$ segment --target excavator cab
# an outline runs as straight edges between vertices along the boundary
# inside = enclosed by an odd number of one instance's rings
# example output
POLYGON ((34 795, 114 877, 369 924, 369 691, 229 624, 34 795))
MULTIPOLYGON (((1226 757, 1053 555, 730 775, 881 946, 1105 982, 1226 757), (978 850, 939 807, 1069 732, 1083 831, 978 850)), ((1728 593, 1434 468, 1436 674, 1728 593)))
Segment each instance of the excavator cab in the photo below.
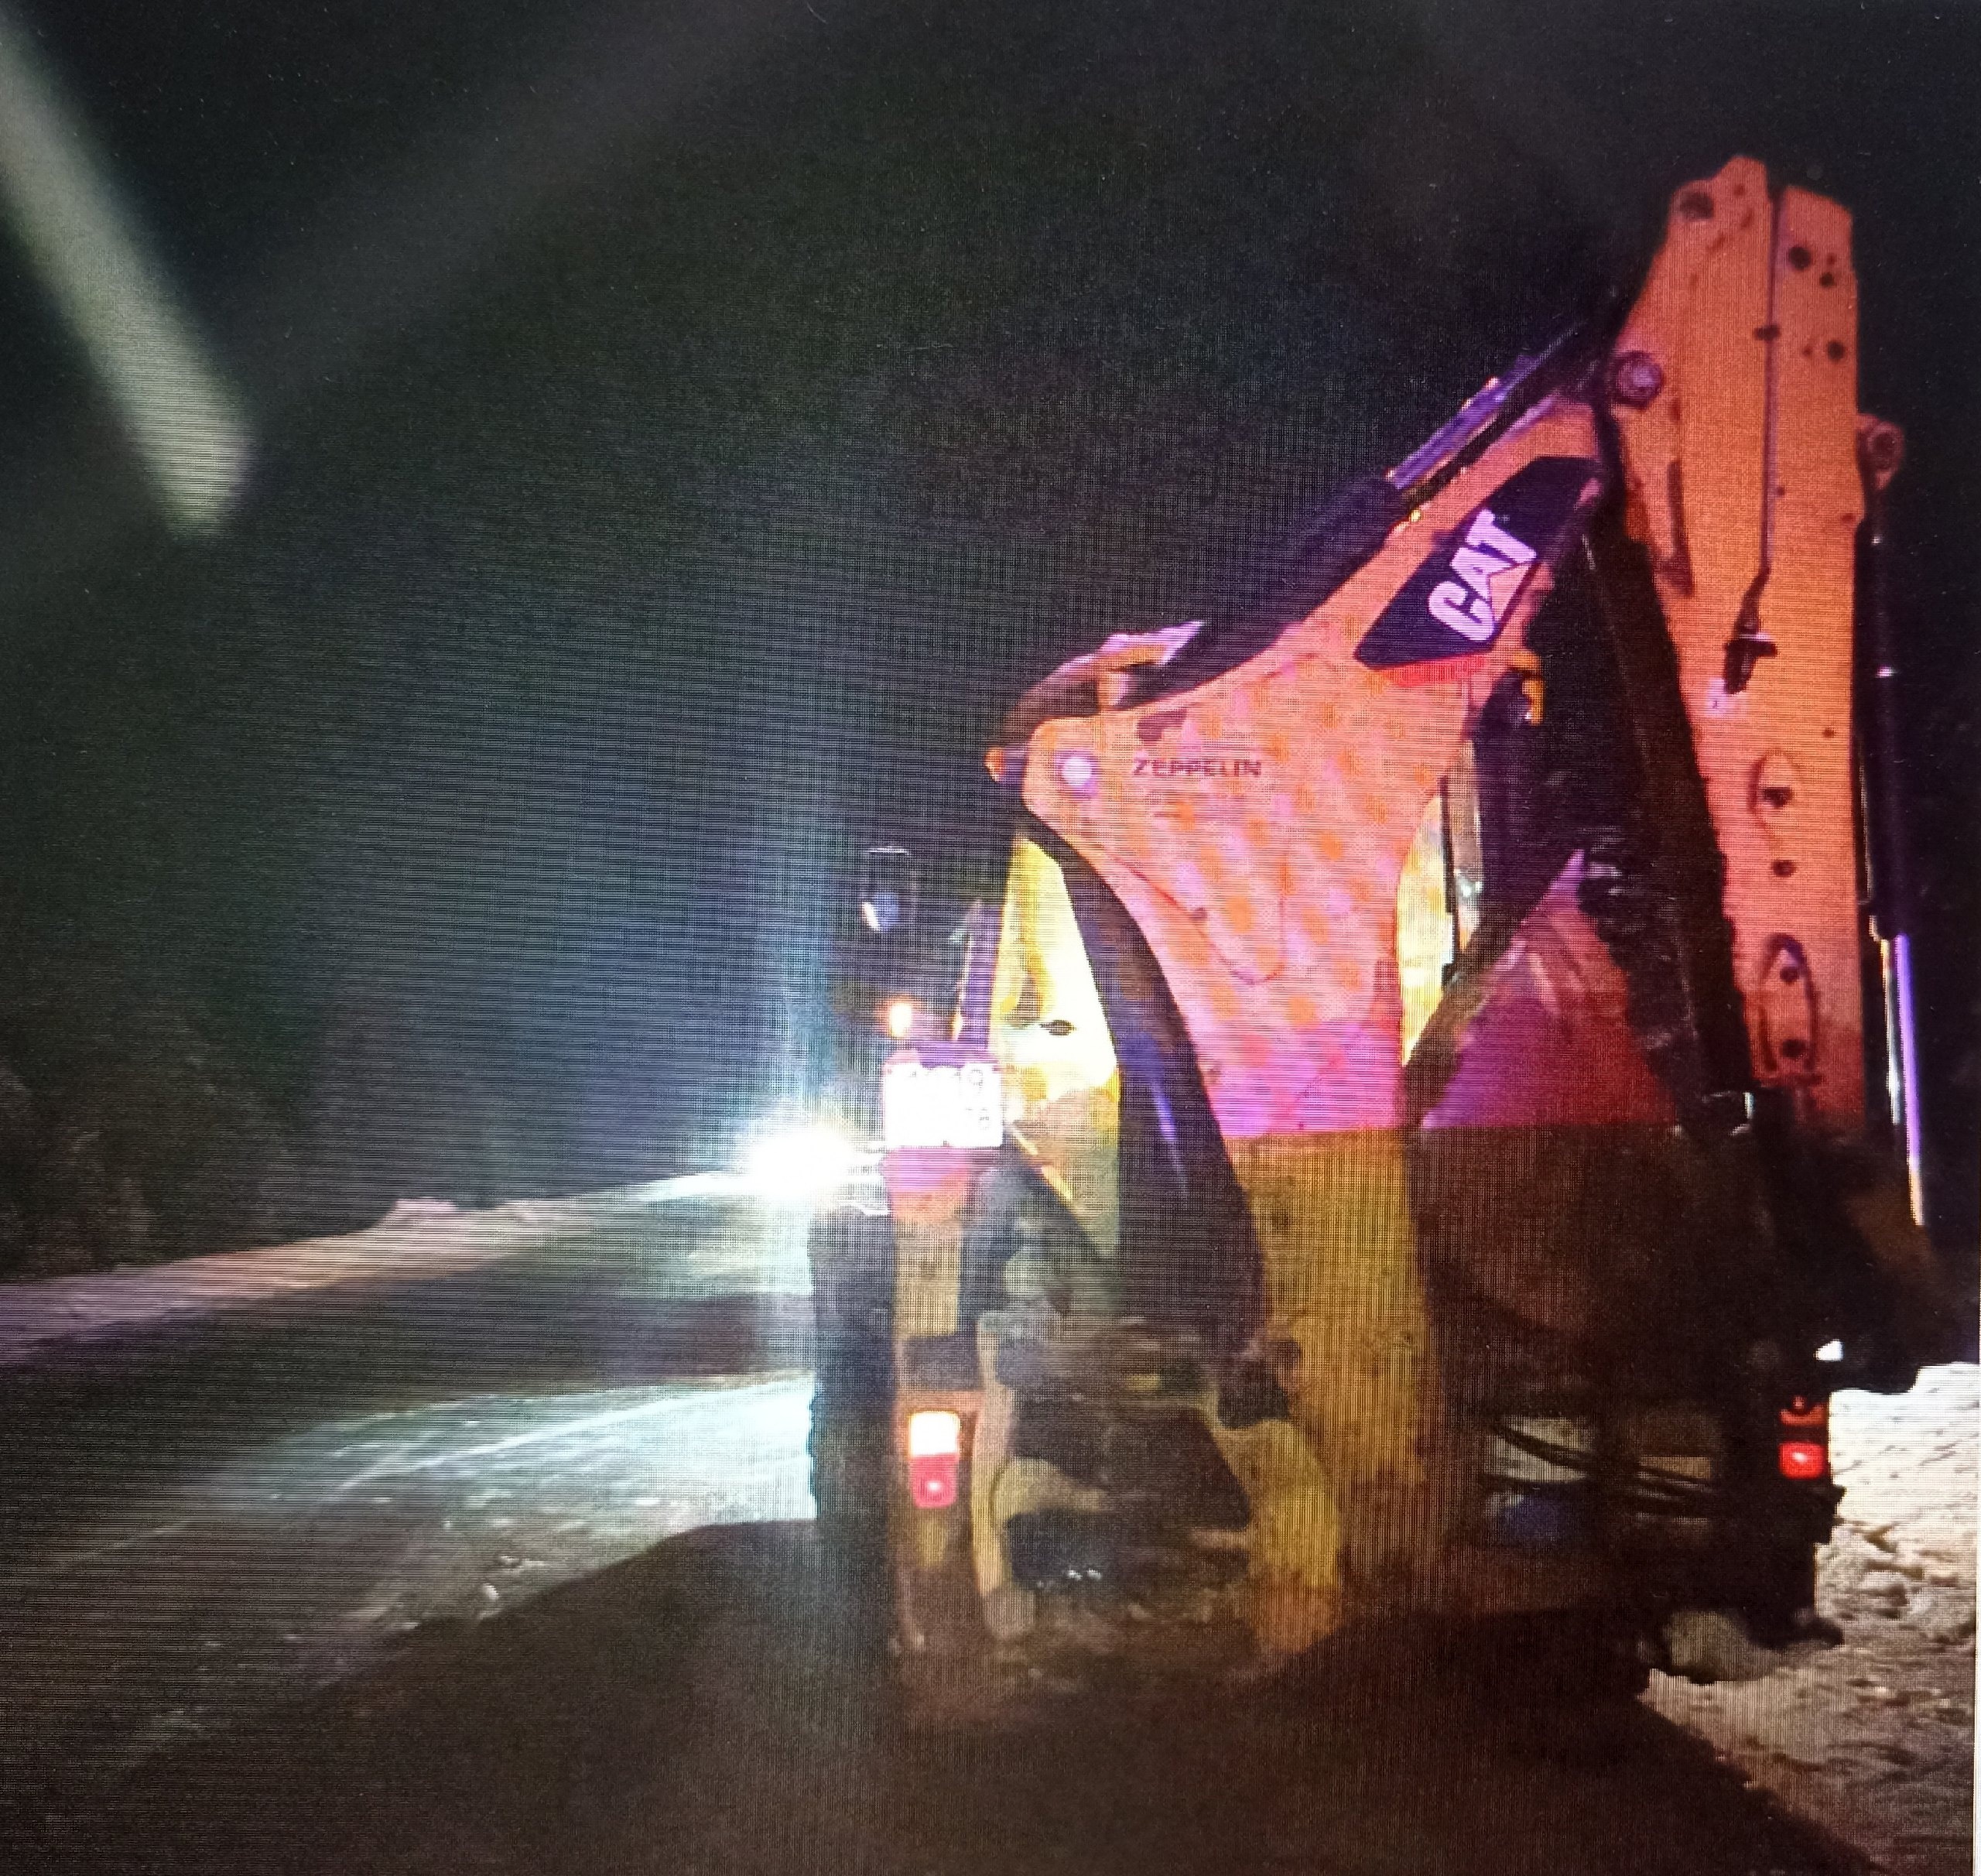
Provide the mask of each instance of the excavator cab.
POLYGON ((1577 331, 1489 384, 1417 451, 1336 498, 1252 602, 1223 618, 1110 638, 1024 694, 987 758, 1012 819, 1002 892, 970 913, 946 1019, 898 1042, 881 1070, 889 1215, 854 1236, 823 1224, 819 1455, 820 1518, 858 1539, 891 1591, 902 1669, 927 1711, 967 1713, 1090 1676, 1251 1676, 1339 1634, 1381 1628, 1562 1640, 1589 1689, 1627 1692, 1656 1664, 1702 1672, 1702 1619, 1754 1652, 1817 1642, 1813 1560, 1832 1525, 1826 1405, 1838 1385, 1905 1386, 1948 1320, 1916 1210, 1918 1147, 1895 854, 1859 803, 1891 766, 1856 648, 1887 628, 1864 614, 1856 568, 1897 455, 1894 432, 1856 410, 1855 293, 1845 212, 1740 160, 1674 197, 1664 245, 1627 317, 1577 331))

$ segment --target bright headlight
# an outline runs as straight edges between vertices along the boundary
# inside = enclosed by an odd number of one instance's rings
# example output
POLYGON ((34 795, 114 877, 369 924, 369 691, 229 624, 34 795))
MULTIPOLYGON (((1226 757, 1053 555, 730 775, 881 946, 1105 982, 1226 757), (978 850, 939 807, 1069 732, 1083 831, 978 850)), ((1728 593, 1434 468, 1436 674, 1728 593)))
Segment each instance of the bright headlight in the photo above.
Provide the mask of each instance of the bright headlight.
POLYGON ((745 1172, 760 1195, 773 1199, 806 1200, 822 1197, 845 1182, 857 1168, 860 1155, 857 1146, 845 1133, 827 1124, 816 1123, 761 1135, 753 1142, 747 1158, 745 1172))

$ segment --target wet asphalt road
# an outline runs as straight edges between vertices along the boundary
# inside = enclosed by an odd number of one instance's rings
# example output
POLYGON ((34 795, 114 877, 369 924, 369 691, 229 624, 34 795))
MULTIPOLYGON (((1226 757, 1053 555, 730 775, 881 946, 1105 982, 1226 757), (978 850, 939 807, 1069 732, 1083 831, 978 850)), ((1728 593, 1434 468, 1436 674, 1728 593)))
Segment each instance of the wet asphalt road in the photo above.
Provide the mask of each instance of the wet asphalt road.
POLYGON ((1852 1869, 1849 1857, 1785 1818, 1691 1737, 1641 1708, 1594 1722, 1507 1711, 1488 1695, 1342 1652, 1265 1693, 1134 1716, 1076 1706, 1037 1734, 908 1735, 898 1728, 874 1653, 874 1586, 837 1577, 815 1544, 802 1453, 808 1397, 801 1248, 789 1218, 734 1204, 610 1209, 488 1269, 298 1297, 207 1322, 62 1349, 1 1377, 0 1868, 56 1871, 894 1871, 1679 1872, 1746 1876, 1852 1869))

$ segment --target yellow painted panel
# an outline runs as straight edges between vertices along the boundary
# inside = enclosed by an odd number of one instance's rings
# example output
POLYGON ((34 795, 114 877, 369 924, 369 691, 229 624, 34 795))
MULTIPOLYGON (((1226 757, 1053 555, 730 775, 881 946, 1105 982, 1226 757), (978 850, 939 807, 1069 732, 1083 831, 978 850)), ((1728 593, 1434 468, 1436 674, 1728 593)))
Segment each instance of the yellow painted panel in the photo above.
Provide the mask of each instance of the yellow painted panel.
POLYGON ((1233 1142, 1233 1165, 1251 1207, 1265 1268, 1268 1327, 1294 1424, 1312 1447, 1339 1504, 1350 1567, 1364 1580, 1417 1573, 1428 1566, 1436 1546, 1433 1456, 1440 1439, 1442 1408, 1404 1174, 1403 1134, 1376 1131, 1259 1138, 1233 1142))
POLYGON ((991 999, 990 1042, 1005 1083, 1007 1126, 1014 1139, 1068 1205, 1098 1251, 1111 1257, 1117 1248, 1120 1079, 1113 1041, 1060 867, 1038 844, 1021 837, 1014 844, 991 999))

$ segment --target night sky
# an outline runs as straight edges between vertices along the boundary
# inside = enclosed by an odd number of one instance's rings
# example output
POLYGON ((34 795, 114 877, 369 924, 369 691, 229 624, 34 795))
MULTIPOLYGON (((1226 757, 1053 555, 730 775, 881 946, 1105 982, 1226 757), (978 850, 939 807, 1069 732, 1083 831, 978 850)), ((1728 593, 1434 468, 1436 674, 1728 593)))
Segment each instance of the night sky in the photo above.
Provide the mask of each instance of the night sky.
POLYGON ((964 846, 995 826, 980 749, 1015 691, 1107 632, 1199 616, 1237 591, 1301 515, 1352 474, 1393 461, 1493 371, 1643 264, 1671 189, 1746 152, 1856 213, 1866 406, 1904 426, 1911 454, 1895 493, 1925 919, 1925 1039, 1948 1228, 1972 1234, 1976 1059, 1976 294, 1981 248, 1981 14, 1914 7, 1303 5, 650 5, 16 0, 251 415, 257 466, 232 522, 204 540, 171 535, 79 353, 10 244, 0 299, 14 342, 0 378, 0 577, 11 600, 0 884, 22 968, 142 983, 185 1001, 298 1125, 332 1053, 367 1054, 394 1092, 348 1150, 402 1154, 408 1180, 442 1183, 454 1135, 499 1138, 503 1187, 536 1191, 674 1169, 772 1090, 816 1016, 821 943, 861 843, 964 846))

